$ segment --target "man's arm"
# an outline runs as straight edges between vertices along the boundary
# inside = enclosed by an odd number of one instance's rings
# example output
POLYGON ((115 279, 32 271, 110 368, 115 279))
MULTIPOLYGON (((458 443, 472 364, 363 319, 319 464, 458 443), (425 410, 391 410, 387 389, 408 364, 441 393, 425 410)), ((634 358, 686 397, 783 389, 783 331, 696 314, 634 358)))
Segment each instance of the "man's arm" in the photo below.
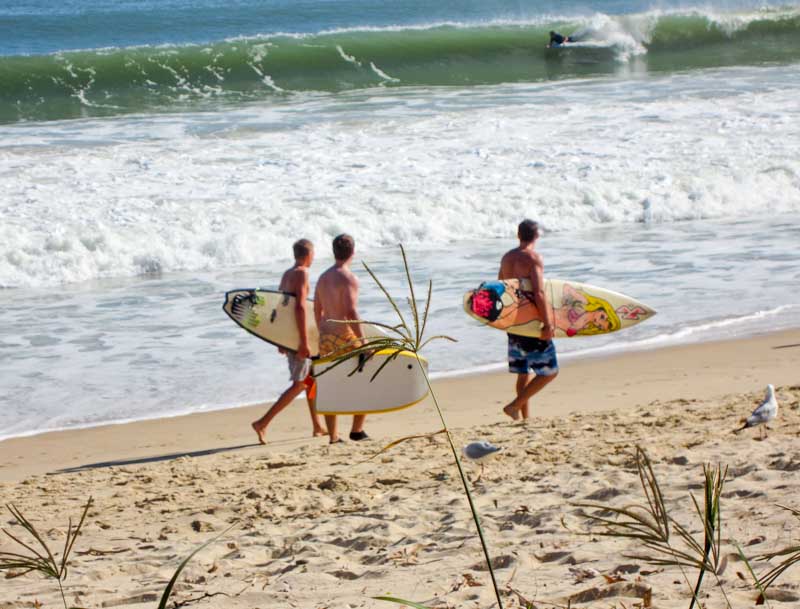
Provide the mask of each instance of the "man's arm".
POLYGON ((505 254, 501 260, 500 268, 498 272, 498 280, 503 280, 508 278, 506 269, 507 263, 508 254, 505 254))
POLYGON ((536 255, 530 277, 532 285, 532 294, 534 302, 543 319, 543 324, 541 332, 541 340, 549 340, 553 338, 555 328, 554 323, 552 310, 548 305, 546 294, 544 288, 545 284, 543 276, 543 264, 540 257, 536 255))
POLYGON ((308 272, 304 270, 298 270, 296 280, 298 285, 295 295, 295 305, 296 321, 300 338, 300 345, 296 355, 301 358, 308 358, 310 355, 310 350, 308 342, 306 303, 309 290, 309 283, 308 272))
POLYGON ((315 289, 314 302, 314 315, 316 323, 318 328, 322 326, 323 315, 324 311, 322 305, 322 301, 320 297, 319 290, 320 282, 318 281, 315 289))

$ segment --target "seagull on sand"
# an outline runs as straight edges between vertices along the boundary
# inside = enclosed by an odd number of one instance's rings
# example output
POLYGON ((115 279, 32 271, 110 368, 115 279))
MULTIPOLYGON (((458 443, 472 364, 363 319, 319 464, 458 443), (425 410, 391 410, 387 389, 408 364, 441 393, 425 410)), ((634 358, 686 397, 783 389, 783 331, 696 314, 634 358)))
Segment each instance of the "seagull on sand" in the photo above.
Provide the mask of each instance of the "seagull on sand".
MULTIPOLYGON (((760 405, 754 410, 750 416, 745 419, 743 426, 735 431, 737 433, 747 428, 763 425, 767 429, 766 424, 776 418, 778 414, 778 404, 775 396, 773 384, 768 384, 765 397, 760 405)), ((766 431, 764 431, 764 435, 766 438, 766 431)))
POLYGON ((482 460, 493 454, 502 450, 502 448, 494 445, 487 441, 479 441, 477 442, 473 442, 465 446, 462 451, 463 455, 469 459, 476 461, 482 460))
POLYGON ((487 458, 502 450, 502 447, 498 447, 487 441, 476 441, 478 442, 473 442, 463 447, 462 454, 467 458, 473 461, 479 462, 481 466, 481 472, 478 478, 479 481, 483 473, 484 466, 483 461, 487 458))

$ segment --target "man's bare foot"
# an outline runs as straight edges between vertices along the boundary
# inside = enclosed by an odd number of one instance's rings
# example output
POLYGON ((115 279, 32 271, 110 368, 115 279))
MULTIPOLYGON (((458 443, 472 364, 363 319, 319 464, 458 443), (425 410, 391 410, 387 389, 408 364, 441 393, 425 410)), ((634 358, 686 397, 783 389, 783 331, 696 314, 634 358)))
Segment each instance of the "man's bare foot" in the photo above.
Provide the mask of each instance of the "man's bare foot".
POLYGON ((315 437, 327 436, 328 434, 327 430, 320 428, 318 428, 313 430, 312 436, 315 437))
POLYGON ((259 442, 262 446, 266 444, 264 432, 264 429, 258 427, 255 421, 251 425, 254 430, 257 434, 258 436, 259 442))
POLYGON ((515 421, 520 420, 520 409, 517 407, 512 402, 503 408, 504 413, 515 421))

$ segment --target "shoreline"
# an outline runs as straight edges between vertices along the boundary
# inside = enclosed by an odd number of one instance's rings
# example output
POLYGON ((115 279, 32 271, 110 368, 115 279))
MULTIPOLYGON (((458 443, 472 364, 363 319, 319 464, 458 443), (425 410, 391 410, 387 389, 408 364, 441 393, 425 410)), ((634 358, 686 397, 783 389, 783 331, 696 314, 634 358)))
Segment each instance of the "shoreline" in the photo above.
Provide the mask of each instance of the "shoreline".
MULTIPOLYGON (((709 343, 732 342, 787 332, 800 331, 799 328, 782 328, 778 330, 754 330, 745 334, 716 340, 700 339, 682 342, 666 337, 660 337, 655 343, 651 337, 630 343, 623 343, 623 346, 606 345, 558 353, 559 363, 582 363, 597 359, 621 357, 672 348, 687 347, 709 343)), ((0 447, 4 442, 37 437, 46 434, 83 431, 99 428, 152 422, 196 415, 218 413, 246 408, 267 407, 279 398, 280 393, 261 401, 228 405, 212 406, 202 410, 197 410, 190 407, 160 416, 146 416, 142 418, 127 418, 66 427, 58 427, 42 431, 28 431, 5 437, 0 436, 0 447)), ((505 372, 507 363, 484 364, 460 369, 436 372, 430 375, 432 382, 448 381, 478 376, 501 374, 505 372)))
MULTIPOLYGON (((608 355, 586 356, 562 362, 560 377, 532 401, 532 418, 564 416, 574 412, 584 413, 631 408, 666 399, 708 399, 735 392, 759 392, 769 382, 776 386, 800 382, 800 328, 738 339, 696 343, 608 355)), ((307 407, 301 402, 281 413, 268 432, 268 445, 260 448, 249 425, 270 406, 266 403, 152 419, 49 432, 0 440, 0 481, 15 482, 32 475, 77 471, 107 465, 130 465, 190 456, 200 456, 247 449, 280 450, 325 440, 311 438, 307 407)), ((479 423, 508 421, 500 409, 511 397, 513 381, 505 370, 434 379, 433 384, 451 428, 467 429, 479 423)), ((376 439, 434 431, 440 427, 429 397, 419 405, 390 415, 375 415, 367 419, 367 431, 376 439)))

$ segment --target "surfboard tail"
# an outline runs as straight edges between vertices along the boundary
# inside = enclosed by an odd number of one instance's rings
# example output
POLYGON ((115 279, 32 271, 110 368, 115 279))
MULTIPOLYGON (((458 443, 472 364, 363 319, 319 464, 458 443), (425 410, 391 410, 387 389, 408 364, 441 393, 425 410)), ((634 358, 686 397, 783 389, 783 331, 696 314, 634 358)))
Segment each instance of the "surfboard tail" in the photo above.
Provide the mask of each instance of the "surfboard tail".
POLYGON ((407 351, 381 350, 365 361, 356 358, 334 367, 330 367, 335 361, 329 358, 315 361, 314 368, 317 384, 316 411, 324 415, 348 415, 385 413, 407 408, 421 402, 429 394, 425 377, 428 367, 427 359, 407 351), (374 379, 372 378, 388 358, 392 358, 374 379))

